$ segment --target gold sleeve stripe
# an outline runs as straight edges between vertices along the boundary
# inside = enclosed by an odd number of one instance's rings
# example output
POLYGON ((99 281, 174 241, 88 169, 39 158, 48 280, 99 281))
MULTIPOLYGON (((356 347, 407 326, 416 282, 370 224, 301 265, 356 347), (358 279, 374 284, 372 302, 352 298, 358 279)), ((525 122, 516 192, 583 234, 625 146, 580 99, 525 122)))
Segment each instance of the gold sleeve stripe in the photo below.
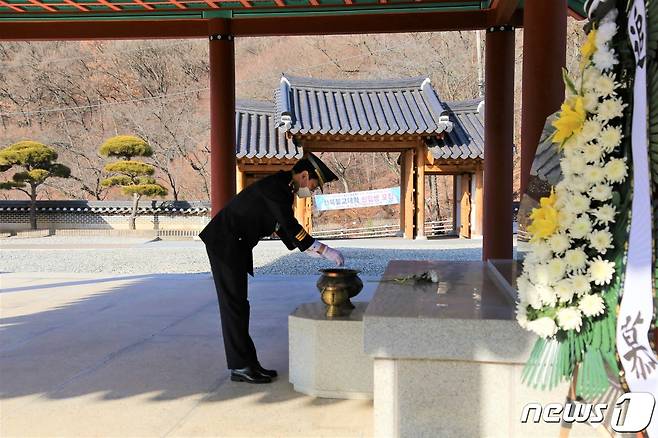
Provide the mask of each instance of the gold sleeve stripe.
POLYGON ((299 233, 295 236, 296 240, 300 241, 306 237, 307 235, 306 231, 302 229, 299 233))

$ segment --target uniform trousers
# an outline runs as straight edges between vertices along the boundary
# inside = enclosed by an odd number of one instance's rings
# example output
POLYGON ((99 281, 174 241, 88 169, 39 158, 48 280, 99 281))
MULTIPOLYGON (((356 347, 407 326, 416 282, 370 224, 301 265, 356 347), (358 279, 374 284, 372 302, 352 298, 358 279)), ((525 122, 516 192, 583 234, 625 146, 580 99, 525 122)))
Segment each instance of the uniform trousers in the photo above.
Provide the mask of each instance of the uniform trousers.
POLYGON ((256 350, 252 339, 249 334, 250 305, 247 298, 248 292, 248 274, 245 261, 242 257, 235 256, 231 257, 222 257, 211 246, 206 246, 218 299, 222 331, 228 369, 239 369, 255 364, 257 360, 256 350))

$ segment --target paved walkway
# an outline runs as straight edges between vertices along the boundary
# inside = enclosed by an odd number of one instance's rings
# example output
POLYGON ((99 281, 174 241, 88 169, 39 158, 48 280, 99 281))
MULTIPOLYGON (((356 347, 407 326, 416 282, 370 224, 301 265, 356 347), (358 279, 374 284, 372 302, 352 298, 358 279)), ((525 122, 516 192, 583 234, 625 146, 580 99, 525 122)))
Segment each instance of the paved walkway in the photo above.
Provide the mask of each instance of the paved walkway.
MULTIPOLYGON (((252 332, 263 366, 277 368, 282 376, 274 384, 260 386, 229 382, 220 334, 217 300, 209 274, 113 275, 12 273, 2 274, 0 296, 0 434, 4 437, 24 436, 129 437, 177 436, 266 437, 372 436, 372 401, 316 399, 294 392, 288 381, 287 315, 300 303, 318 300, 315 275, 291 278, 282 276, 257 277, 251 281, 252 332)), ((359 300, 369 301, 377 283, 365 281, 365 288, 359 300)))

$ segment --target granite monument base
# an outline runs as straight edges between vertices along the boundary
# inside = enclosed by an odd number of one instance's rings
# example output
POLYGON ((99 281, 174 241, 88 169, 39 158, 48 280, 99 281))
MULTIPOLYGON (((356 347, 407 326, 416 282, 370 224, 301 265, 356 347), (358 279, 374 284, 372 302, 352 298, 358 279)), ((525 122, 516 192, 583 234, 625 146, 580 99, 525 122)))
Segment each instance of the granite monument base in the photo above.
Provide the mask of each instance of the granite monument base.
POLYGON ((363 338, 363 317, 367 304, 363 302, 354 302, 355 307, 348 316, 326 318, 326 307, 322 302, 301 304, 289 317, 289 359, 290 381, 298 392, 317 397, 347 399, 373 399, 373 359, 364 353, 363 338))

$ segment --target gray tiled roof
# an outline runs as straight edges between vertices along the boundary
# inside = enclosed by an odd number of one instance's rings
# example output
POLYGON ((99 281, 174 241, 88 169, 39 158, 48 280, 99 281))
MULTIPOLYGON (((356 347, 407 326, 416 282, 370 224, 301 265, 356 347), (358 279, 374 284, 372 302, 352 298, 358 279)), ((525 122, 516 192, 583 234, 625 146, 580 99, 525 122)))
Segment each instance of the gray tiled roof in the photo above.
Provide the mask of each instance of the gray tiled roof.
POLYGON ((292 140, 286 138, 284 132, 276 129, 274 123, 274 103, 252 100, 236 100, 236 158, 301 158, 302 154, 301 148, 294 145, 292 140))
POLYGON ((429 138, 426 142, 435 159, 483 159, 484 155, 484 117, 482 113, 478 111, 479 106, 483 99, 477 99, 455 102, 444 102, 444 106, 447 108, 450 119, 453 123, 453 128, 450 132, 446 132, 441 140, 434 137, 429 138))
POLYGON ((281 125, 281 130, 296 134, 350 134, 354 135, 375 134, 435 134, 450 130, 451 126, 447 119, 446 111, 427 77, 422 77, 387 80, 325 80, 284 75, 275 94, 277 123, 281 125))

